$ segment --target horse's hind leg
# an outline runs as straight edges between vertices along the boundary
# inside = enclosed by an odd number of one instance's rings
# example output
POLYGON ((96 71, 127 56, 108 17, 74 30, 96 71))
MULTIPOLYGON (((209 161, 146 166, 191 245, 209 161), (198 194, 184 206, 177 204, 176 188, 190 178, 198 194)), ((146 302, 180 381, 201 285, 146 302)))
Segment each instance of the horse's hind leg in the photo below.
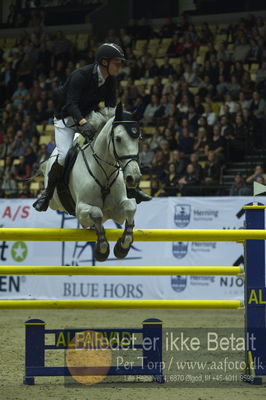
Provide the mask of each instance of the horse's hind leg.
POLYGON ((105 235, 105 231, 102 223, 103 217, 102 212, 99 207, 89 205, 82 202, 78 202, 76 209, 76 214, 79 221, 83 228, 86 228, 94 224, 98 240, 97 239, 96 245, 94 249, 94 256, 97 261, 104 261, 108 258, 110 250, 108 242, 105 235))
POLYGON ((136 205, 134 201, 130 200, 125 200, 122 204, 125 215, 126 220, 125 224, 125 228, 122 237, 118 239, 118 240, 114 248, 114 255, 118 258, 125 258, 127 255, 133 242, 134 217, 136 210, 136 205))

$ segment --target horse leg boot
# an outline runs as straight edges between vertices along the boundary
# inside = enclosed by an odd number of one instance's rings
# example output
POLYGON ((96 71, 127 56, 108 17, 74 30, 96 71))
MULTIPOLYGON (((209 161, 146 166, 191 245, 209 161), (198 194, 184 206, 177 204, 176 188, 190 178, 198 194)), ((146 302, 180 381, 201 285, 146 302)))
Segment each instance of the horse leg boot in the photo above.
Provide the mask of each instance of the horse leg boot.
POLYGON ((138 204, 143 201, 149 201, 153 198, 144 192, 139 188, 134 188, 136 189, 131 188, 127 188, 127 197, 130 198, 134 198, 136 199, 136 203, 138 204))
POLYGON ((33 203, 33 207, 38 211, 46 211, 49 205, 49 201, 50 201, 53 195, 55 189, 58 182, 62 176, 63 175, 64 167, 59 164, 56 160, 52 166, 48 176, 48 183, 46 188, 38 199, 33 203))

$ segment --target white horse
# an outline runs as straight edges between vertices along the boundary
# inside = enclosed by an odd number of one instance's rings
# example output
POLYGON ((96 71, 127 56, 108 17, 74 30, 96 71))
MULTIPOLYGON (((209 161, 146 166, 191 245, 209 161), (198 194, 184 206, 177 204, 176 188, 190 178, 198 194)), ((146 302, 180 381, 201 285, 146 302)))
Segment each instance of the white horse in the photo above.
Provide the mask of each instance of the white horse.
MULTIPOLYGON (((127 255, 133 240, 134 217, 136 210, 136 199, 128 199, 126 187, 131 188, 136 188, 140 182, 141 173, 138 164, 139 142, 139 125, 133 118, 132 114, 123 111, 121 102, 116 108, 115 116, 109 119, 104 125, 93 141, 81 147, 75 163, 70 175, 69 188, 76 206, 75 211, 76 216, 83 228, 94 226, 97 234, 97 241, 94 254, 97 261, 105 261, 109 254, 109 245, 105 235, 103 224, 106 220, 111 219, 120 224, 126 223, 122 237, 117 241, 114 250, 115 257, 123 258, 127 255)), ((107 118, 101 113, 93 113, 89 121, 96 126, 103 125, 107 118)), ((56 190, 49 204, 51 209, 64 211, 56 190)), ((47 177, 55 157, 51 157, 44 167, 45 185, 47 185, 47 177)), ((56 148, 51 156, 57 156, 56 148)))

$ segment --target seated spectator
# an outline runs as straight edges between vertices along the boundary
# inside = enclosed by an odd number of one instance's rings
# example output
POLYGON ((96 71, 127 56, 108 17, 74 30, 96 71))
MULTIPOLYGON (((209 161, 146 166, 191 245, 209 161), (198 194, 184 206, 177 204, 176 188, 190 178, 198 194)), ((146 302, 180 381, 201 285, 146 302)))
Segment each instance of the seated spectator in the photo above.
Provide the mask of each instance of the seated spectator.
POLYGON ((179 83, 176 77, 175 73, 173 73, 169 75, 168 78, 169 82, 164 85, 162 93, 163 95, 172 93, 171 89, 172 90, 175 92, 177 92, 179 85, 179 83))
POLYGON ((169 63, 169 58, 167 57, 164 58, 164 62, 161 66, 159 70, 159 75, 162 77, 167 77, 174 72, 173 66, 169 63))
POLYGON ((187 113, 189 109, 190 103, 190 101, 188 95, 183 95, 180 102, 177 104, 177 108, 180 114, 184 114, 183 115, 187 113))
POLYGON ((201 97, 199 95, 195 95, 194 100, 194 105, 195 111, 197 115, 202 115, 204 112, 204 108, 202 104, 201 103, 201 97))
POLYGON ((219 183, 221 171, 221 168, 220 163, 216 154, 212 151, 211 150, 208 154, 207 162, 206 163, 203 174, 204 176, 204 182, 208 184, 211 183, 219 183))
POLYGON ((175 168, 178 176, 180 177, 184 172, 186 167, 186 163, 180 152, 178 150, 174 150, 170 152, 169 160, 168 164, 172 163, 175 164, 175 168))
POLYGON ((246 94, 242 91, 240 91, 238 95, 238 101, 240 104, 242 109, 246 108, 249 109, 250 107, 251 101, 253 100, 249 100, 246 98, 246 94))
POLYGON ((163 180, 164 179, 166 175, 165 171, 167 168, 167 161, 162 150, 158 150, 155 154, 152 161, 152 171, 151 169, 152 174, 157 175, 157 176, 159 180, 163 180))
POLYGON ((252 100, 250 104, 250 109, 251 111, 257 119, 259 119, 263 117, 264 113, 264 109, 266 105, 265 100, 263 99, 258 91, 254 91, 252 94, 252 100))
POLYGON ((224 97, 224 101, 222 105, 221 104, 220 112, 220 116, 222 116, 226 114, 225 107, 226 106, 230 107, 229 108, 229 114, 236 113, 236 102, 232 100, 232 95, 228 92, 227 92, 224 97))
POLYGON ((164 139, 168 142, 168 146, 170 151, 177 149, 177 143, 174 136, 172 132, 169 128, 165 128, 164 132, 163 130, 163 135, 164 139))
POLYGON ((170 109, 170 104, 167 95, 163 95, 161 98, 159 107, 155 113, 154 114, 154 119, 159 125, 161 124, 165 124, 167 120, 170 109))
POLYGON ((196 87, 197 86, 200 84, 200 80, 197 76, 195 72, 194 70, 193 72, 192 66, 188 64, 188 65, 185 66, 185 71, 183 75, 184 78, 188 85, 188 86, 192 87, 196 87))
POLYGON ((208 143, 208 139, 207 132, 205 128, 201 127, 202 128, 199 128, 197 137, 196 137, 193 148, 194 151, 194 153, 195 151, 199 158, 203 159, 207 157, 206 147, 208 143))
POLYGON ((182 133, 179 134, 178 137, 179 150, 183 156, 188 156, 193 153, 194 139, 194 135, 193 133, 189 131, 189 129, 184 127, 182 130, 182 133))
POLYGON ((167 196, 176 196, 179 190, 178 185, 178 180, 179 180, 177 172, 175 163, 169 163, 168 166, 166 181, 165 180, 166 185, 165 189, 167 196))
POLYGON ((220 130, 220 126, 218 125, 214 125, 213 127, 213 131, 211 139, 208 140, 208 145, 207 143, 206 151, 208 152, 210 151, 215 153, 217 157, 220 161, 224 161, 224 150, 225 144, 224 140, 221 136, 220 130))
POLYGON ((264 171, 264 169, 261 165, 257 165, 254 170, 254 171, 251 175, 246 178, 246 182, 249 183, 249 184, 255 182, 253 181, 257 181, 257 179, 262 177, 264 182, 266 179, 266 175, 264 171))
POLYGON ((14 158, 18 158, 23 155, 24 155, 27 145, 28 141, 25 139, 21 130, 18 130, 15 139, 11 146, 12 150, 12 157, 14 158))
POLYGON ((234 49, 233 58, 234 61, 245 61, 250 52, 251 48, 250 44, 247 41, 243 35, 240 39, 240 40, 239 44, 236 44, 234 49))
POLYGON ((203 79, 199 85, 199 95, 202 97, 204 97, 208 95, 212 95, 214 88, 213 84, 211 82, 210 77, 209 75, 205 75, 203 79))
POLYGON ((11 174, 15 174, 15 166, 13 164, 13 160, 11 156, 6 156, 5 159, 4 166, 0 168, 0 177, 4 179, 5 177, 5 179, 11 174))
POLYGON ((232 75, 228 84, 228 90, 229 90, 231 94, 233 99, 236 99, 238 97, 240 89, 241 88, 235 75, 232 75))
POLYGON ((259 69, 257 70, 256 75, 256 82, 259 86, 259 84, 266 81, 266 61, 264 60, 261 64, 259 69))
POLYGON ((194 167, 196 176, 198 181, 200 182, 202 179, 203 175, 203 171, 201 165, 199 163, 199 158, 197 154, 196 153, 192 153, 190 156, 190 162, 194 167))
POLYGON ((16 173, 16 180, 19 181, 23 181, 31 177, 31 169, 29 165, 25 163, 25 159, 24 156, 20 156, 19 159, 19 165, 18 163, 15 167, 16 173))
POLYGON ((205 113, 204 111, 203 117, 205 117, 209 126, 213 126, 217 121, 217 116, 215 112, 213 112, 213 111, 210 104, 206 104, 204 108, 205 108, 205 113))
POLYGON ((159 109, 160 105, 159 103, 158 96, 154 95, 151 96, 151 101, 147 106, 144 112, 143 119, 143 124, 151 124, 154 120, 154 116, 155 112, 159 109))
POLYGON ((224 75, 220 75, 219 78, 219 82, 216 86, 216 91, 219 99, 225 98, 224 97, 224 96, 228 90, 228 82, 225 81, 225 79, 224 75))
POLYGON ((237 173, 234 178, 234 182, 231 187, 230 190, 229 195, 232 196, 247 196, 251 195, 251 191, 250 189, 245 183, 243 176, 239 173, 237 173))
POLYGON ((154 156, 154 153, 150 148, 148 143, 143 143, 142 147, 142 151, 139 154, 139 161, 140 169, 142 174, 148 174, 151 172, 152 160, 154 156))
POLYGON ((154 132, 151 137, 148 141, 149 146, 151 150, 155 152, 157 150, 158 150, 160 143, 160 141, 164 139, 164 138, 159 128, 160 127, 155 127, 154 130, 154 132))
POLYGON ((7 155, 8 156, 12 154, 12 145, 13 139, 6 135, 5 137, 4 135, 3 141, 0 145, 0 159, 4 159, 7 155))
POLYGON ((25 102, 27 98, 28 94, 28 90, 26 89, 23 81, 19 81, 17 87, 12 96, 12 102, 15 107, 18 107, 18 105, 25 102))
POLYGON ((32 147, 31 146, 27 146, 25 150, 24 156, 25 160, 25 164, 28 164, 32 170, 33 163, 34 164, 37 160, 37 156, 34 152, 32 147))
POLYGON ((4 176, 1 187, 1 189, 3 192, 5 197, 9 198, 13 198, 17 197, 17 184, 14 173, 10 172, 7 176, 4 176))
POLYGON ((194 106, 192 105, 190 105, 189 108, 187 115, 188 122, 188 126, 191 132, 195 133, 197 131, 198 119, 198 114, 197 114, 194 106))
POLYGON ((192 164, 188 164, 186 168, 186 172, 184 176, 179 179, 178 184, 179 182, 180 191, 183 196, 190 195, 194 195, 198 193, 198 190, 190 186, 198 185, 199 183, 195 169, 193 165, 192 164))

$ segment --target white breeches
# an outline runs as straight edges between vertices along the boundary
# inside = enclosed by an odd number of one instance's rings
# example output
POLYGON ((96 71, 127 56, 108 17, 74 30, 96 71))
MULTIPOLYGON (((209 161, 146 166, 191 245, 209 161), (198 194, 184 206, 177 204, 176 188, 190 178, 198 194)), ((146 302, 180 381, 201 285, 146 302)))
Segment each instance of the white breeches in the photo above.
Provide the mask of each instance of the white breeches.
POLYGON ((68 127, 74 124, 72 117, 68 117, 64 119, 65 125, 63 122, 63 120, 54 118, 55 134, 55 141, 58 151, 58 163, 63 166, 65 161, 66 156, 68 151, 72 145, 74 136, 76 131, 75 127, 71 128, 68 127), (65 126, 66 123, 67 126, 65 126))

